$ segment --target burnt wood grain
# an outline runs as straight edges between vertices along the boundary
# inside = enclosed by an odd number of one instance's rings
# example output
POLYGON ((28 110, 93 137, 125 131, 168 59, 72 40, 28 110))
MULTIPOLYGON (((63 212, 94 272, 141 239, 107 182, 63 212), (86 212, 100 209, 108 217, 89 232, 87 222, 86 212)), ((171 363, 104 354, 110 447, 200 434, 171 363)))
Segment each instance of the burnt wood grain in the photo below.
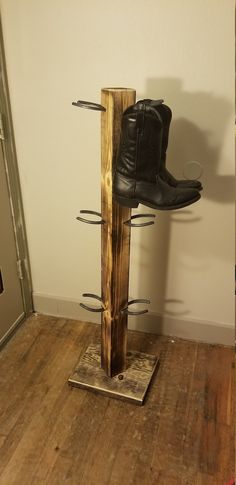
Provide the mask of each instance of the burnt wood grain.
POLYGON ((102 315, 102 330, 101 365, 107 375, 111 377, 125 370, 126 352, 127 315, 120 312, 127 305, 128 299, 129 277, 130 239, 130 227, 124 224, 131 216, 131 209, 122 207, 113 200, 112 179, 119 145, 122 113, 127 107, 135 102, 135 93, 134 89, 118 88, 103 88, 101 95, 101 103, 107 110, 101 114, 101 208, 102 218, 105 222, 101 229, 101 246, 102 250, 101 265, 101 273, 102 299, 105 309, 102 315))
POLYGON ((126 370, 112 378, 106 375, 100 364, 101 346, 100 342, 90 344, 82 358, 74 374, 69 379, 69 383, 73 386, 103 394, 103 395, 130 402, 138 405, 142 405, 146 396, 148 388, 158 363, 156 356, 136 351, 128 352, 126 358, 126 370))

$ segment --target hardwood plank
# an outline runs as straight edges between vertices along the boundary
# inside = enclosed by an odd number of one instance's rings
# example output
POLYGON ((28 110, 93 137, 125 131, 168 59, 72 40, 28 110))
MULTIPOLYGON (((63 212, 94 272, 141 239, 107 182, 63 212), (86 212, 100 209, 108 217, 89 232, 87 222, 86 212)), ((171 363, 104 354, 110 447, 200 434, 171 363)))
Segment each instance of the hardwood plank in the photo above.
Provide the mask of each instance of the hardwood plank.
POLYGON ((17 332, 0 357, 4 365, 0 370, 0 376, 3 380, 0 425, 0 485, 68 484, 73 485, 167 485, 224 485, 233 477, 234 465, 234 429, 233 425, 234 391, 234 371, 232 367, 234 353, 231 348, 201 344, 136 332, 128 332, 129 349, 159 355, 160 367, 154 378, 144 406, 139 407, 67 386, 67 379, 90 341, 96 340, 100 333, 100 326, 68 320, 39 316, 23 324, 24 332, 17 332), (10 392, 8 380, 3 377, 2 368, 6 371, 6 360, 17 372, 16 391, 10 392), (23 371, 32 369, 34 378, 25 376, 23 371), (17 352, 18 347, 26 357, 22 360, 17 352), (29 353, 23 344, 22 339, 29 343, 29 353), (35 341, 34 323, 37 327, 37 337, 35 341), (9 411, 10 425, 7 417, 9 411), (28 337, 32 330, 32 338, 28 337))
MULTIPOLYGON (((76 433, 77 438, 71 448, 72 457, 69 463, 73 463, 72 467, 68 468, 68 472, 70 479, 70 483, 80 483, 81 485, 115 483, 122 483, 121 471, 124 476, 125 483, 127 480, 127 472, 130 477, 130 453, 127 453, 126 442, 128 442, 127 435, 127 431, 130 425, 130 418, 135 415, 132 404, 129 408, 121 403, 108 400, 108 406, 103 415, 99 418, 100 426, 97 428, 97 419, 95 427, 90 430, 89 438, 84 444, 84 435, 81 429, 82 425, 79 420, 79 428, 76 433), (121 456, 122 466, 120 466, 119 457, 119 452, 125 448, 124 456, 121 456), (76 447, 76 442, 81 442, 82 451, 76 447), (109 455, 109 460, 106 459, 108 449, 113 451, 109 455), (96 447, 93 446, 96 442, 96 447)), ((65 458, 61 466, 60 455, 48 484, 52 479, 52 483, 60 483, 60 478, 65 480, 65 473, 62 478, 62 470, 69 466, 67 461, 65 466, 65 458), (57 473, 55 469, 59 467, 61 471, 57 473)), ((132 341, 136 334, 133 331, 130 336, 130 347, 133 348, 132 341)), ((152 353, 156 354, 158 346, 154 344, 151 349, 152 353)), ((147 335, 142 341, 148 340, 150 349, 151 336, 147 335)), ((86 399, 93 402, 93 394, 86 399)), ((66 449, 71 445, 71 441, 65 445, 66 449)), ((92 417, 88 415, 87 422, 91 421, 92 417)), ((87 421, 84 416, 82 422, 87 421)), ((152 387, 149 394, 150 397, 152 391, 152 387)))
POLYGON ((16 378, 16 372, 19 371, 19 365, 24 355, 26 354, 41 330, 41 321, 33 316, 27 320, 27 326, 23 324, 17 329, 17 333, 13 335, 11 339, 7 343, 0 351, 0 383, 5 386, 8 381, 9 384, 8 375, 11 379, 12 377, 16 378), (9 348, 11 353, 12 359, 11 365, 9 368, 8 354, 9 348), (22 337, 19 339, 19 335, 22 337))
POLYGON ((71 483, 81 483, 84 467, 90 459, 88 449, 89 451, 89 446, 93 446, 96 441, 96 434, 104 415, 108 401, 104 402, 104 397, 91 395, 86 393, 84 397, 83 405, 80 407, 78 416, 74 422, 70 434, 63 444, 61 451, 49 477, 45 483, 50 484, 64 483, 67 479, 71 483))
MULTIPOLYGON (((188 472, 188 477, 192 475, 192 470, 184 467, 182 459, 187 427, 188 426, 187 415, 188 404, 190 395, 196 356, 197 343, 180 341, 176 339, 170 339, 167 346, 167 350, 163 366, 163 371, 160 377, 160 386, 157 394, 156 415, 157 413, 158 424, 154 439, 153 450, 151 457, 151 468, 164 473, 164 477, 168 469, 168 478, 178 479, 178 483, 182 483, 182 479, 188 472)), ((190 479, 189 483, 192 483, 190 479)))
MULTIPOLYGON (((52 479, 56 483, 65 478, 70 472, 73 461, 73 454, 68 448, 68 442, 73 435, 75 428, 77 428, 77 417, 80 412, 81 408, 86 406, 87 398, 87 393, 82 391, 73 389, 68 395, 65 403, 55 421, 55 424, 49 435, 38 461, 32 480, 32 484, 45 483, 52 483, 52 479)), ((75 445, 75 456, 77 457, 78 448, 75 445)))
MULTIPOLYGON (((36 413, 34 418, 28 428, 25 438, 20 444, 20 448, 18 453, 14 458, 14 462, 19 461, 18 466, 19 466, 16 480, 13 484, 17 485, 19 478, 23 483, 26 475, 30 476, 30 483, 47 483, 47 478, 53 471, 54 466, 60 453, 62 458, 64 458, 63 452, 64 450, 63 445, 65 438, 71 434, 72 426, 75 421, 75 407, 80 411, 80 404, 85 403, 86 395, 76 396, 71 400, 71 396, 65 396, 66 389, 63 389, 55 402, 53 398, 44 403, 46 409, 43 416, 36 413), (35 450, 35 446, 33 442, 33 438, 36 432, 38 436, 37 445, 37 450, 35 450), (24 459, 22 463, 21 449, 25 445, 24 459)), ((64 460, 59 460, 63 467, 62 477, 59 465, 55 474, 61 476, 62 481, 66 470, 64 460)), ((51 477, 48 483, 52 483, 51 477)))
POLYGON ((234 478, 234 474, 232 475, 231 476, 229 472, 226 476, 229 478, 226 478, 225 476, 217 474, 218 475, 211 475, 203 473, 198 473, 196 477, 196 485, 228 485, 233 478, 234 478))
POLYGON ((195 463, 196 469, 203 475, 216 477, 219 473, 222 478, 222 474, 227 478, 228 474, 233 473, 234 465, 234 433, 232 400, 234 395, 235 380, 232 371, 232 365, 234 357, 233 350, 224 347, 199 344, 191 397, 188 414, 188 429, 185 444, 184 457, 184 462, 188 467, 195 463))
MULTIPOLYGON (((1 411, 0 416, 2 425, 1 429, 3 433, 9 433, 10 429, 14 426, 16 420, 24 408, 25 402, 31 394, 33 387, 37 382, 47 362, 50 367, 49 358, 53 359, 58 345, 60 345, 60 340, 65 322, 62 318, 58 323, 56 319, 51 319, 51 325, 42 325, 40 331, 32 341, 27 350, 21 354, 21 347, 19 353, 20 358, 17 357, 17 366, 12 376, 11 372, 1 373, 1 385, 4 386, 5 392, 1 400, 1 411), (47 349, 48 354, 43 351, 47 349), (11 395, 11 399, 9 399, 9 392, 11 395)), ((32 332, 34 323, 31 319, 29 328, 32 332)), ((6 355, 6 361, 8 360, 6 355)))
POLYGON ((13 363, 7 371, 9 364, 8 356, 5 348, 2 357, 1 355, 2 361, 0 382, 5 391, 3 396, 1 398, 1 407, 0 416, 2 425, 1 426, 2 432, 9 433, 9 431, 13 426, 17 417, 23 406, 22 394, 25 398, 30 390, 30 383, 38 374, 45 358, 42 350, 43 342, 49 338, 49 335, 52 331, 54 321, 52 318, 51 326, 46 327, 46 336, 43 335, 43 331, 42 327, 35 335, 33 325, 33 319, 29 323, 30 334, 31 330, 34 336, 32 339, 28 339, 28 335, 25 336, 28 343, 28 348, 19 345, 19 351, 14 359, 15 354, 14 341, 12 346, 12 342, 9 342, 10 350, 12 353, 13 358, 12 359, 13 363), (34 357, 34 367, 32 367, 31 358, 32 354, 34 357), (11 394, 11 399, 9 399, 9 394, 11 394), (24 375, 24 379, 20 378, 24 375))
MULTIPOLYGON (((71 324, 67 322, 66 335, 63 331, 66 321, 60 318, 57 328, 51 326, 51 339, 49 332, 50 325, 45 326, 40 334, 37 349, 40 349, 41 359, 38 358, 38 350, 32 347, 32 352, 28 354, 29 364, 29 368, 35 368, 27 387, 26 392, 24 386, 20 396, 18 387, 15 399, 13 391, 12 395, 13 403, 12 407, 6 406, 5 411, 2 416, 1 423, 1 428, 5 429, 10 419, 11 426, 4 444, 4 448, 0 450, 1 457, 0 466, 0 472, 3 472, 2 480, 6 483, 17 463, 18 475, 22 462, 22 448, 27 455, 27 447, 32 447, 35 454, 34 436, 37 434, 37 452, 40 448, 40 430, 43 426, 43 432, 42 434, 44 441, 50 429, 46 424, 44 420, 47 416, 47 405, 51 408, 54 404, 54 400, 58 398, 60 403, 65 398, 60 395, 60 386, 67 391, 67 379, 71 366, 74 365, 78 357, 78 349, 76 344, 75 331, 71 324), (65 335, 67 340, 67 345, 64 349, 65 335), (7 464, 7 471, 3 471, 7 464)), ((24 382, 24 374, 22 374, 21 383, 24 382)), ((28 463, 26 468, 30 468, 28 463)))
POLYGON ((134 405, 127 404, 128 408, 124 414, 124 403, 112 400, 108 400, 108 404, 100 426, 97 431, 96 436, 96 442, 97 444, 96 449, 91 441, 88 451, 90 457, 84 465, 83 478, 82 476, 81 485, 93 485, 97 479, 97 483, 105 485, 112 483, 111 478, 112 472, 116 458, 117 452, 122 445, 130 419, 132 419, 133 413, 132 409, 134 405), (105 457, 107 454, 107 450, 109 450, 109 454, 106 461, 106 465, 104 467, 105 457))

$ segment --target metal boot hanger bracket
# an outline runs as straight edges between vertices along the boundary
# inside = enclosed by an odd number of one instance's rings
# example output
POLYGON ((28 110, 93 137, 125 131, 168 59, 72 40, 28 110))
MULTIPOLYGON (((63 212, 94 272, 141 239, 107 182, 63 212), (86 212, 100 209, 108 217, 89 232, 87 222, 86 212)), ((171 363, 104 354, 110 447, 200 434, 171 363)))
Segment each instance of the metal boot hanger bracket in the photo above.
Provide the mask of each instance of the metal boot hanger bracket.
POLYGON ((87 101, 78 100, 77 102, 72 102, 72 105, 82 108, 94 110, 99 111, 106 111, 106 108, 99 104, 87 101))
POLYGON ((81 210, 77 220, 88 224, 101 226, 101 296, 91 293, 84 293, 83 297, 94 299, 100 302, 100 306, 91 306, 80 302, 80 306, 86 310, 97 313, 101 313, 101 343, 90 343, 77 368, 68 381, 70 385, 88 390, 99 392, 108 396, 142 405, 154 373, 159 361, 156 356, 136 351, 127 351, 127 332, 128 316, 144 315, 149 311, 145 308, 141 310, 131 310, 132 305, 141 303, 150 304, 148 299, 128 299, 131 228, 148 226, 154 224, 155 215, 148 213, 131 215, 131 208, 122 206, 116 202, 113 196, 113 188, 112 184, 115 160, 118 154, 122 116, 123 112, 131 105, 135 103, 135 90, 128 88, 104 88, 101 92, 101 104, 81 100, 72 103, 75 107, 101 111, 101 212, 90 210, 81 210), (82 217, 82 214, 99 217, 98 219, 82 217), (139 218, 150 219, 143 222, 139 222, 139 218))

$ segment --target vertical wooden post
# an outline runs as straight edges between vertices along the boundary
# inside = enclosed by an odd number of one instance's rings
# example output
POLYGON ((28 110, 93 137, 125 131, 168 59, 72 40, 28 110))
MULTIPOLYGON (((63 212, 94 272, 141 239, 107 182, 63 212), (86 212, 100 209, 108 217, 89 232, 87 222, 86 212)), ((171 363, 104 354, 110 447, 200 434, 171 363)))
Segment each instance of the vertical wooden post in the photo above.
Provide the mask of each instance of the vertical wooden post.
MULTIPOLYGON (((123 111, 129 106, 135 103, 135 90, 124 88, 103 88, 101 105, 107 110, 102 112, 102 134, 101 138, 102 156, 102 194, 101 215, 104 222, 101 226, 102 230, 102 248, 101 273, 102 293, 101 297, 103 305, 102 320, 102 343, 91 343, 80 360, 78 366, 68 381, 70 385, 84 389, 99 392, 108 396, 129 401, 142 405, 153 375, 158 363, 156 356, 136 351, 129 351, 126 356, 127 314, 121 311, 127 307, 128 299, 129 277, 130 237, 130 226, 123 223, 131 218, 131 209, 120 206, 113 198, 113 188, 112 183, 120 137, 121 123, 123 111), (122 372, 122 380, 116 376, 122 372)), ((91 109, 98 109, 102 106, 79 100, 76 105, 82 107, 91 107, 91 109)))
POLYGON ((128 298, 129 278, 130 234, 130 227, 123 224, 131 217, 131 209, 122 207, 114 201, 112 191, 112 178, 119 144, 122 113, 129 106, 135 103, 136 90, 124 88, 103 88, 101 95, 101 104, 106 108, 106 112, 102 112, 101 135, 102 180, 101 185, 102 192, 101 197, 102 201, 101 208, 102 219, 107 223, 102 225, 102 249, 101 272, 102 300, 106 310, 102 314, 102 330, 101 363, 102 367, 108 376, 112 377, 125 369, 126 352, 127 316, 120 311, 127 305, 128 298))

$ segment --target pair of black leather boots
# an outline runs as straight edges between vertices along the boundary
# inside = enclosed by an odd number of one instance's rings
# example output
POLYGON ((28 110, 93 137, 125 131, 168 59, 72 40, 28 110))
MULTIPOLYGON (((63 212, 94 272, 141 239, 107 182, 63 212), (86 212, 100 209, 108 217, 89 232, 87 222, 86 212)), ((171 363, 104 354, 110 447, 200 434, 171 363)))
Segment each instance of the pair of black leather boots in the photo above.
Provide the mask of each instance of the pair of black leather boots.
POLYGON ((170 210, 182 208, 191 204, 199 200, 201 196, 199 192, 202 188, 201 183, 195 180, 177 180, 170 174, 166 168, 166 152, 168 144, 169 129, 172 116, 172 112, 168 106, 163 104, 163 100, 153 101, 149 99, 144 99, 131 106, 123 112, 121 131, 121 136, 119 149, 113 181, 113 192, 115 200, 123 206, 133 208, 138 207, 139 203, 160 210, 170 210))

